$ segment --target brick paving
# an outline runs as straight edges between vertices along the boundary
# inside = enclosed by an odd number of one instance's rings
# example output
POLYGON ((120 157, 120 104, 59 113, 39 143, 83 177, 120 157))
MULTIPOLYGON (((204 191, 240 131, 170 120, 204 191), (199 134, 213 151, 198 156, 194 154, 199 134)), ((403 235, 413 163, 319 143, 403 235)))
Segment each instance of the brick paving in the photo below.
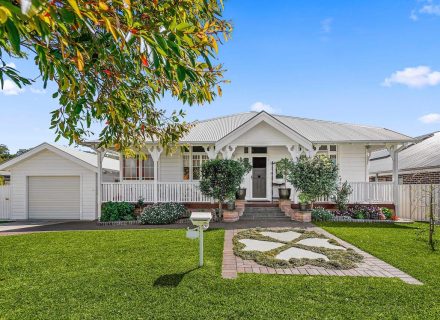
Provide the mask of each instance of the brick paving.
POLYGON ((337 276, 356 276, 371 277, 398 278, 406 283, 416 285, 422 285, 421 282, 400 270, 381 260, 373 256, 342 240, 322 229, 317 227, 311 227, 306 229, 322 234, 328 238, 333 239, 346 248, 351 248, 364 257, 363 262, 358 264, 356 268, 345 270, 337 270, 314 266, 305 266, 294 268, 273 268, 260 265, 252 260, 245 260, 234 255, 233 250, 233 245, 232 240, 234 235, 243 230, 240 229, 230 230, 225 230, 224 249, 223 255, 222 274, 222 278, 232 279, 236 278, 239 273, 279 274, 286 275, 306 275, 337 276))

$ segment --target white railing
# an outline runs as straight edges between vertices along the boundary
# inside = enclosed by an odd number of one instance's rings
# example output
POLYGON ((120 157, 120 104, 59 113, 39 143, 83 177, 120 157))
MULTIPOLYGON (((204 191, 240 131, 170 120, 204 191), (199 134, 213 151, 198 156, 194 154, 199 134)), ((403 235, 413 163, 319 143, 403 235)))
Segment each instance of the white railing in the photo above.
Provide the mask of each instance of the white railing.
POLYGON ((11 187, 10 185, 6 185, 4 186, 0 186, 0 220, 7 220, 11 219, 11 187))
POLYGON ((154 198, 154 183, 102 183, 102 202, 111 202, 109 201, 118 202, 124 201, 127 202, 137 202, 141 197, 146 202, 153 202, 154 198))
POLYGON ((107 202, 111 201, 118 202, 124 201, 129 202, 137 202, 141 197, 144 202, 211 202, 210 198, 203 195, 200 190, 198 182, 159 182, 155 185, 154 182, 134 183, 102 183, 102 202, 107 202))
MULTIPOLYGON (((349 203, 369 203, 380 203, 382 204, 393 203, 393 184, 389 182, 349 182, 352 189, 352 192, 349 198, 349 203)), ((331 197, 322 197, 316 202, 332 202, 331 197)), ((294 195, 294 200, 297 199, 298 195, 294 195)))

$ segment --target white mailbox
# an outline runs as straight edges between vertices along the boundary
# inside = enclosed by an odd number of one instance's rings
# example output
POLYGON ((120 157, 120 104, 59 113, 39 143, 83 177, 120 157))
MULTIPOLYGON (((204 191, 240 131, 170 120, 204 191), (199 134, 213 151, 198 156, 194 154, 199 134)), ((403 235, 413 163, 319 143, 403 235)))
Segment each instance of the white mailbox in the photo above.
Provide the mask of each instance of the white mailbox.
MULTIPOLYGON (((212 218, 212 214, 208 212, 193 212, 190 217, 192 224, 198 227, 198 232, 199 232, 198 236, 199 240, 199 267, 203 266, 204 245, 203 240, 203 231, 207 229, 212 218)), ((194 238, 194 236, 189 229, 186 236, 190 237, 194 238)))

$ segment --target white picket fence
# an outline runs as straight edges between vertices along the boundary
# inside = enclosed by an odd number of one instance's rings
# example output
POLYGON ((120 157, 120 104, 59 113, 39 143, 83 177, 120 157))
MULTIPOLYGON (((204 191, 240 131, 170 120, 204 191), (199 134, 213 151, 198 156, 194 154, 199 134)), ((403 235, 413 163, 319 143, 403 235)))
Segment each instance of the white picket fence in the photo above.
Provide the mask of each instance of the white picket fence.
POLYGON ((10 185, 6 185, 4 186, 0 186, 0 220, 7 220, 11 219, 11 195, 12 197, 11 191, 11 187, 10 185))
POLYGON ((157 182, 157 201, 155 201, 155 183, 122 183, 102 183, 102 202, 117 201, 137 202, 141 197, 144 202, 211 202, 210 198, 203 195, 200 190, 198 182, 157 182))

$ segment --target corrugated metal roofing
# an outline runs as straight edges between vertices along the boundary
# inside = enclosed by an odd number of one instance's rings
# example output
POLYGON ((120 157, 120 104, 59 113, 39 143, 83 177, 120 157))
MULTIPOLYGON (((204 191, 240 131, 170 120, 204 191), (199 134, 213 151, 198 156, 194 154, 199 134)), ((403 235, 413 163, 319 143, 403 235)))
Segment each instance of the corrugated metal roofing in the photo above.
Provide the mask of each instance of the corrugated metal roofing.
MULTIPOLYGON (((413 138, 387 129, 377 127, 334 122, 301 118, 289 116, 277 115, 271 115, 275 118, 310 141, 315 143, 324 142, 366 142, 399 141, 408 141, 413 138)), ((237 128, 257 115, 257 112, 247 112, 195 122, 194 126, 186 136, 181 140, 184 142, 216 142, 237 128)))
MULTIPOLYGON (((399 170, 406 170, 406 171, 419 169, 440 167, 440 132, 436 132, 429 137, 416 144, 410 146, 399 153, 399 170)), ((392 160, 387 150, 381 150, 372 153, 370 164, 370 174, 383 173, 392 171, 392 160)))
MULTIPOLYGON (((60 146, 52 144, 50 144, 50 145, 83 161, 95 167, 97 167, 97 156, 95 153, 91 153, 72 148, 60 146)), ((114 159, 107 157, 106 156, 103 160, 103 169, 105 169, 115 171, 119 171, 120 169, 119 164, 119 160, 114 159)))

